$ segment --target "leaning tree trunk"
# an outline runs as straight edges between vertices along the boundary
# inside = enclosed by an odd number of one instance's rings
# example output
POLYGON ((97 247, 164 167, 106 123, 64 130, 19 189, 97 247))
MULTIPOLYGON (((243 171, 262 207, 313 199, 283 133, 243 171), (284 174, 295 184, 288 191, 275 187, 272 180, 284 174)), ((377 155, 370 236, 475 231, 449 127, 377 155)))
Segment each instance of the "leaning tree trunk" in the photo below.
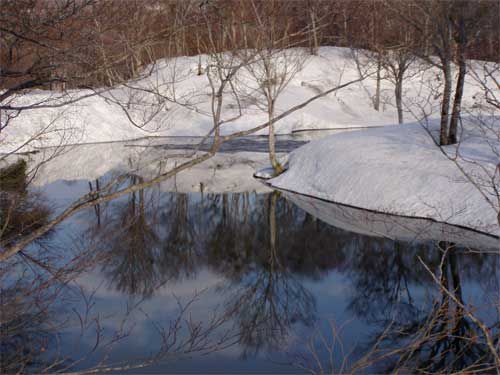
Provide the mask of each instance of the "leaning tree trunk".
POLYGON ((451 74, 451 65, 449 60, 447 60, 443 63, 444 85, 443 94, 441 108, 440 131, 440 145, 448 145, 448 133, 449 111, 451 96, 452 79, 451 74))
POLYGON ((277 159, 276 154, 275 143, 274 124, 273 120, 274 116, 274 103, 272 100, 269 105, 268 111, 269 123, 269 134, 268 138, 269 146, 269 155, 271 164, 274 170, 276 175, 278 175, 284 171, 284 169, 281 165, 277 159))
POLYGON ((460 118, 461 108, 462 99, 466 73, 466 66, 465 59, 460 58, 459 66, 459 70, 456 88, 453 106, 452 116, 451 117, 449 131, 449 136, 448 140, 449 144, 453 144, 457 142, 457 135, 458 123, 460 118))

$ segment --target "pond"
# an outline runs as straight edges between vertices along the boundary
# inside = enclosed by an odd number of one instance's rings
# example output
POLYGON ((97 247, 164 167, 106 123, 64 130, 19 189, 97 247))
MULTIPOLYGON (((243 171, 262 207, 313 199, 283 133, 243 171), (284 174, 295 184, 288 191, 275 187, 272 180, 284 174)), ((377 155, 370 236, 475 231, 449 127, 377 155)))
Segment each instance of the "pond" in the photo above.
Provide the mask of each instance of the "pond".
MULTIPOLYGON (((66 220, 20 255, 2 265, 2 372, 18 370, 22 363, 34 372, 47 368, 51 371, 109 370, 148 373, 273 373, 388 372, 395 368, 411 371, 417 368, 430 372, 493 369, 493 359, 476 316, 490 329, 489 333, 498 341, 499 323, 498 297, 500 290, 497 240, 479 233, 427 221, 393 217, 272 190, 258 181, 241 179, 233 186, 227 181, 253 167, 255 160, 265 160, 266 155, 250 155, 239 148, 225 150, 240 155, 221 159, 201 169, 187 173, 173 182, 158 184, 87 209, 66 220)), ((78 146, 47 160, 25 190, 16 215, 37 220, 18 219, 18 225, 43 221, 64 209, 71 201, 122 174, 121 187, 136 183, 151 173, 150 164, 164 151, 179 152, 178 146, 143 143, 78 146)))

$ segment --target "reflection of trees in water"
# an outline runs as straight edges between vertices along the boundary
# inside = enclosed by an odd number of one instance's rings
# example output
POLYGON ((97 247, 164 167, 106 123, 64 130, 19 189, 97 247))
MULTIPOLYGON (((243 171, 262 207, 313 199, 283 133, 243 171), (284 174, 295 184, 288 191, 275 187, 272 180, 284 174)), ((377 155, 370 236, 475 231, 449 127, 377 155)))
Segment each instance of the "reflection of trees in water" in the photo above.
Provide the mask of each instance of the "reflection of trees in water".
MULTIPOLYGON (((274 193, 269 195, 264 209, 254 225, 248 225, 242 236, 236 237, 236 241, 216 241, 209 244, 208 249, 215 252, 215 256, 209 255, 210 262, 223 274, 225 269, 220 267, 219 259, 227 259, 226 254, 240 254, 240 256, 233 256, 229 259, 241 258, 236 263, 238 267, 228 267, 230 280, 238 279, 238 283, 230 282, 224 287, 227 313, 235 319, 241 331, 241 342, 245 348, 245 355, 249 352, 254 353, 266 347, 277 347, 287 336, 292 324, 299 322, 310 326, 315 319, 315 301, 311 293, 304 287, 296 275, 288 269, 286 255, 281 252, 278 224, 289 224, 280 222, 278 218, 289 219, 288 205, 278 210, 277 204, 278 194, 274 193), (244 253, 234 242, 244 242, 244 253)), ((226 209, 223 204, 223 213, 216 232, 227 232, 235 228, 224 211, 226 209)))
MULTIPOLYGON (((204 195, 202 199, 196 195, 172 193, 163 195, 155 201, 147 191, 130 194, 126 201, 115 202, 101 218, 102 222, 99 235, 108 252, 104 267, 108 276, 119 289, 134 294, 145 292, 151 293, 159 280, 171 280, 194 275, 202 267, 207 266, 236 282, 242 275, 258 268, 265 268, 268 262, 270 197, 266 195, 244 193, 204 195)), ((336 252, 333 257, 329 250, 336 230, 318 221, 281 198, 273 198, 275 202, 276 230, 279 240, 277 254, 281 267, 300 277, 318 278, 335 264, 341 262, 342 252, 336 252)))
POLYGON ((416 245, 409 249, 401 243, 387 241, 377 238, 364 238, 364 245, 357 249, 353 249, 347 271, 353 283, 353 294, 350 301, 349 307, 356 315, 372 322, 376 322, 394 315, 409 317, 415 314, 414 298, 411 293, 411 284, 420 285, 428 283, 430 279, 422 270, 415 267, 418 262, 418 257, 430 254, 436 254, 432 247, 428 245, 416 245))
MULTIPOLYGON (((49 295, 49 283, 33 278, 31 269, 27 268, 23 259, 29 255, 27 251, 0 264, 0 373, 21 373, 26 366, 38 368, 44 365, 39 355, 47 346, 53 337, 50 328, 51 323, 49 306, 47 303, 49 295)), ((22 160, 0 170, 0 252, 2 247, 11 245, 23 237, 28 235, 49 221, 51 212, 43 196, 28 189, 27 164, 22 160)), ((35 241, 35 245, 44 246, 50 236, 50 233, 35 241)), ((30 267, 36 268, 37 264, 30 267)))
MULTIPOLYGON (((98 223, 99 240, 103 242, 101 246, 106 250, 106 259, 103 263, 103 270, 117 289, 132 295, 150 296, 154 291, 160 274, 157 262, 159 238, 154 227, 152 212, 146 209, 145 193, 143 189, 128 195, 124 203, 116 205, 110 216, 102 222, 102 218, 98 223)), ((136 176, 130 176, 130 183, 135 184, 139 182, 140 178, 136 176)))
MULTIPOLYGON (((419 262, 419 258, 432 269, 438 269, 442 260, 442 251, 432 243, 409 246, 403 243, 385 241, 374 238, 365 238, 365 245, 353 250, 348 265, 347 272, 354 286, 349 308, 359 316, 371 322, 390 320, 393 315, 404 316, 409 318, 418 311, 412 293, 412 288, 424 286, 432 290, 433 284, 432 279, 419 262)), ((484 290, 498 290, 498 260, 497 255, 454 249, 453 255, 460 266, 461 279, 479 282, 484 290)))
POLYGON ((228 311, 233 314, 241 328, 247 351, 254 352, 267 346, 277 346, 285 339, 294 323, 309 325, 314 322, 316 313, 314 296, 302 285, 305 280, 316 280, 326 275, 328 271, 337 268, 341 270, 345 262, 347 250, 355 245, 356 236, 334 228, 316 219, 281 197, 277 192, 269 195, 252 195, 253 208, 247 217, 234 208, 225 208, 224 203, 232 200, 222 200, 221 214, 215 231, 216 235, 205 246, 208 250, 207 260, 211 268, 217 272, 226 276, 228 281, 223 290, 227 298, 228 311))
POLYGON ((225 288, 228 313, 236 315, 249 347, 255 348, 267 341, 281 341, 294 321, 309 324, 314 320, 315 303, 311 294, 302 286, 302 278, 318 278, 335 264, 342 262, 342 252, 336 252, 334 257, 328 252, 335 230, 311 217, 277 195, 237 194, 210 194, 202 197, 186 194, 166 194, 153 205, 144 205, 148 195, 140 192, 138 196, 130 195, 128 200, 117 204, 110 215, 105 215, 99 232, 104 234, 107 258, 103 267, 107 275, 117 288, 131 294, 151 295, 161 282, 194 275, 202 267, 209 267, 229 280, 225 288), (154 224, 147 224, 153 217, 158 219, 154 224))
MULTIPOLYGON (((185 302, 179 300, 178 315, 173 317, 165 327, 154 321, 154 329, 159 331, 161 346, 148 348, 149 354, 143 357, 126 358, 115 363, 108 360, 112 349, 120 342, 126 340, 134 324, 128 322, 133 317, 132 312, 140 308, 142 299, 128 305, 122 317, 95 312, 94 291, 79 287, 78 276, 100 264, 118 289, 133 295, 150 296, 164 280, 163 271, 168 259, 163 257, 161 236, 154 208, 158 206, 147 191, 139 191, 114 204, 101 208, 94 227, 84 234, 84 247, 78 240, 74 244, 75 248, 67 249, 60 257, 48 256, 46 246, 38 252, 23 252, 0 265, 0 373, 10 373, 66 371, 90 359, 91 367, 95 357, 98 364, 88 370, 97 373, 139 368, 164 360, 171 360, 193 353, 211 353, 233 344, 236 337, 231 330, 224 327, 226 317, 215 312, 209 321, 198 322, 189 315, 199 295, 195 294, 185 302), (69 333, 70 338, 76 329, 76 340, 64 341, 65 347, 61 347, 59 332, 69 333), (109 320, 117 324, 118 328, 114 329, 112 324, 104 329, 104 324, 109 320), (94 340, 89 347, 87 340, 94 340)), ((187 200, 181 196, 173 196, 176 204, 168 204, 179 225, 185 225, 189 219, 179 220, 186 212, 187 200)), ((168 233, 169 242, 165 252, 172 244, 179 250, 183 233, 173 230, 168 233)), ((138 177, 131 176, 129 182, 138 183, 138 177)), ((184 267, 167 265, 171 269, 184 267)))
MULTIPOLYGON (((464 311, 464 307, 470 310, 475 317, 478 308, 494 310, 499 308, 498 300, 489 305, 479 306, 473 306, 464 301, 461 271, 467 255, 462 254, 450 244, 440 243, 433 264, 427 264, 430 269, 436 270, 440 276, 438 285, 433 285, 438 291, 429 309, 421 310, 410 319, 402 319, 398 316, 393 320, 391 329, 385 334, 384 342, 391 348, 399 346, 405 348, 399 354, 399 358, 390 365, 390 370, 399 369, 410 371, 417 370, 423 372, 445 372, 480 371, 493 370, 495 366, 494 359, 491 352, 486 345, 484 333, 479 325, 464 311)), ((497 342, 500 337, 498 316, 497 321, 487 330, 497 342)), ((495 255, 487 255, 476 254, 470 259, 487 258, 494 264, 498 262, 495 255)), ((485 275, 483 269, 476 268, 477 275, 496 278, 496 272, 485 275)), ((494 293, 498 296, 499 290, 497 285, 494 293)), ((417 267, 422 272, 426 272, 422 267, 417 267)), ((469 267, 475 265, 469 262, 469 267)))
MULTIPOLYGON (((400 243, 385 239, 354 234, 331 227, 301 210, 275 193, 266 195, 245 193, 196 195, 192 194, 162 194, 154 201, 150 192, 140 192, 129 196, 128 200, 114 205, 113 215, 107 215, 103 223, 108 235, 106 243, 110 256, 103 268, 117 288, 131 294, 152 295, 157 287, 166 281, 195 276, 200 269, 208 266, 213 272, 225 276, 226 282, 218 289, 225 297, 227 314, 238 323, 246 354, 282 344, 295 322, 310 326, 315 320, 315 301, 313 295, 302 285, 304 280, 318 280, 334 269, 346 274, 354 285, 349 308, 360 318, 381 326, 397 318, 393 323, 404 336, 391 338, 394 346, 411 337, 411 326, 418 331, 431 316, 437 316, 445 310, 432 308, 425 311, 415 306, 414 286, 431 285, 431 279, 418 264, 419 256, 434 269, 440 264, 441 253, 428 244, 424 245, 400 243)), ((496 275, 493 263, 480 254, 465 255, 456 252, 455 269, 460 271, 459 277, 448 279, 457 282, 464 278, 474 280, 490 280, 496 275)), ((466 337, 472 326, 455 310, 457 332, 466 337)), ((440 340, 441 350, 470 350, 457 343, 445 344, 440 340)), ((479 348, 471 345, 471 356, 479 348)))
MULTIPOLYGON (((189 199, 189 194, 171 194, 166 197, 167 203, 164 210, 161 211, 161 221, 162 231, 165 230, 165 236, 162 240, 161 249, 159 255, 159 267, 162 273, 170 279, 178 280, 184 277, 191 277, 196 274, 199 264, 200 255, 198 240, 198 229, 192 223, 192 218, 193 212, 190 212, 189 199)), ((196 211, 193 215, 197 215, 196 211)))
MULTIPOLYGON (((22 160, 0 170, 0 248, 11 245, 47 223, 52 212, 45 202, 43 195, 28 190, 27 163, 22 160)), ((47 237, 47 235, 37 241, 40 245, 47 237)))
MULTIPOLYGON (((130 295, 149 297, 155 292, 157 288, 169 280, 176 280, 184 276, 190 276, 196 272, 199 255, 196 251, 197 241, 197 236, 190 222, 189 214, 188 195, 184 194, 171 194, 161 197, 161 202, 154 194, 151 189, 147 191, 141 190, 127 196, 126 201, 116 202, 103 218, 101 215, 101 223, 94 228, 98 232, 97 240, 105 250, 106 254, 102 263, 104 272, 117 290, 122 291, 130 295)), ((131 177, 133 184, 137 177, 131 177)))
MULTIPOLYGON (((348 273, 354 285, 353 293, 349 307, 359 318, 365 320, 378 329, 371 340, 357 350, 371 354, 352 364, 357 371, 368 368, 380 372, 421 372, 432 373, 491 370, 495 368, 494 358, 486 343, 485 332, 468 313, 475 315, 498 311, 499 306, 498 261, 498 255, 466 251, 445 243, 405 247, 398 243, 391 245, 378 240, 371 242, 370 251, 364 252, 362 247, 353 252, 348 263, 348 273), (478 289, 468 302, 464 299, 463 284, 466 279, 474 281, 478 289), (412 297, 412 291, 418 293, 417 286, 421 293, 423 286, 426 291, 428 302, 412 297), (425 267, 441 276, 437 284, 425 267)), ((311 371, 319 371, 320 366, 325 366, 326 372, 334 372, 337 368, 328 368, 331 364, 320 364, 316 361, 309 361, 309 357, 317 358, 317 353, 300 354, 298 365, 304 367, 311 366, 311 371)), ((498 344, 500 323, 496 314, 487 331, 498 344)), ((320 347, 325 345, 318 336, 312 339, 320 341, 320 347)), ((322 349, 332 350, 331 342, 322 349)), ((334 365, 343 361, 341 357, 334 365)))

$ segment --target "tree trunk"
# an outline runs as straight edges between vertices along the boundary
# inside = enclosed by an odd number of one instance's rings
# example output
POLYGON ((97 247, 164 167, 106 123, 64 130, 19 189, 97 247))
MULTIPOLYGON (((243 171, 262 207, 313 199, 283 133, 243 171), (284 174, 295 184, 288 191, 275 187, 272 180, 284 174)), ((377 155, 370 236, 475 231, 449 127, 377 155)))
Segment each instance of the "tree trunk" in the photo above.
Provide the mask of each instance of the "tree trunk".
POLYGON ((344 31, 343 39, 344 43, 348 44, 347 43, 348 37, 348 18, 345 8, 343 11, 343 33, 344 31))
POLYGON ((243 31, 244 47, 246 49, 248 49, 248 45, 247 30, 247 26, 245 22, 243 25, 243 31))
POLYGON ((231 16, 230 20, 231 28, 231 33, 232 39, 230 42, 229 48, 236 48, 237 35, 236 22, 236 18, 234 12, 235 11, 231 11, 231 16))
POLYGON ((403 88, 403 75, 399 73, 396 77, 395 92, 395 97, 398 116, 398 122, 399 124, 403 124, 404 120, 403 115, 402 94, 403 88))
POLYGON ((200 40, 200 36, 197 30, 196 35, 197 48, 198 58, 197 75, 200 76, 203 74, 201 58, 200 40))
POLYGON ((380 109, 380 101, 381 81, 381 59, 380 54, 377 54, 377 65, 376 86, 376 91, 374 101, 374 109, 377 111, 381 110, 380 109))
POLYGON ((457 137, 458 123, 460 118, 461 108, 463 93, 466 71, 466 66, 465 59, 461 58, 459 64, 459 71, 456 88, 451 119, 450 123, 449 132, 449 138, 448 140, 449 144, 455 144, 457 141, 457 137))
POLYGON ((319 44, 317 32, 315 12, 311 11, 310 13, 312 29, 312 36, 311 51, 311 55, 317 55, 318 53, 319 44))
POLYGON ((442 101, 441 109, 440 130, 440 145, 448 145, 448 131, 449 111, 451 96, 451 88, 452 84, 451 69, 450 61, 446 60, 443 64, 442 68, 444 77, 444 85, 442 101))
POLYGON ((426 15, 424 23, 424 54, 425 56, 429 56, 430 54, 430 50, 428 33, 429 25, 429 19, 426 15))
POLYGON ((271 164, 274 170, 276 175, 278 175, 284 171, 283 167, 281 165, 277 159, 276 154, 275 145, 274 122, 273 124, 274 110, 274 103, 271 101, 269 104, 268 112, 269 122, 269 134, 268 138, 269 146, 269 155, 271 164))
POLYGON ((455 144, 457 141, 457 136, 458 124, 460 117, 463 93, 464 86, 466 73, 467 70, 465 53, 466 43, 465 25, 463 19, 461 19, 459 32, 458 45, 458 54, 457 54, 459 70, 456 87, 452 114, 450 123, 449 134, 449 144, 455 144))

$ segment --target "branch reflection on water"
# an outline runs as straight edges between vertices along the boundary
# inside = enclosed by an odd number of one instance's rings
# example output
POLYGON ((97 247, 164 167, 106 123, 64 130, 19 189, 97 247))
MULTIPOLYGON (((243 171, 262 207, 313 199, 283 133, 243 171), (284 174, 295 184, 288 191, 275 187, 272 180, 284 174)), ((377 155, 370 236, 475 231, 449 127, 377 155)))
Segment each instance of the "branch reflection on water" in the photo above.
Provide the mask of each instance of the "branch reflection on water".
POLYGON ((295 366, 316 374, 354 372, 404 372, 447 373, 476 372, 481 373, 498 370, 498 347, 500 340, 500 322, 498 313, 500 309, 500 287, 498 271, 499 256, 490 254, 479 254, 446 242, 439 242, 432 246, 418 247, 413 251, 398 252, 399 248, 372 254, 356 253, 350 274, 355 286, 349 307, 360 319, 366 320, 378 328, 362 346, 363 356, 359 357, 343 352, 339 331, 349 329, 345 327, 339 328, 335 321, 330 321, 330 336, 317 331, 304 343, 304 349, 289 353, 290 362, 295 366), (471 295, 466 300, 463 289, 464 279, 469 283, 474 282, 480 286, 478 295, 471 295), (428 290, 423 301, 412 297, 412 291, 420 292, 417 285, 422 285, 428 290))
POLYGON ((304 285, 305 280, 320 280, 334 269, 347 275, 352 282, 352 294, 349 299, 349 309, 359 318, 383 329, 372 343, 379 355, 384 345, 384 359, 395 348, 411 343, 413 336, 427 329, 430 336, 409 354, 402 355, 391 369, 414 368, 456 371, 473 366, 488 366, 487 353, 482 346, 480 334, 467 338, 467 334, 475 331, 459 309, 450 312, 450 303, 442 296, 440 301, 431 291, 425 304, 413 295, 418 286, 426 286, 430 292, 434 287, 432 279, 419 264, 419 258, 424 259, 431 269, 438 270, 442 266, 454 268, 447 271, 452 276, 442 279, 452 283, 445 287, 460 294, 459 300, 463 302, 458 269, 474 282, 490 280, 489 291, 499 287, 490 283, 498 277, 495 265, 498 259, 493 255, 473 253, 458 249, 447 253, 448 261, 442 262, 442 251, 432 242, 411 244, 374 237, 356 235, 330 227, 292 204, 275 192, 268 195, 254 195, 249 193, 196 196, 174 193, 169 199, 168 210, 159 216, 170 218, 166 236, 168 245, 163 245, 159 271, 173 278, 196 274, 199 270, 207 267, 227 280, 218 286, 218 291, 225 299, 226 312, 238 326, 244 356, 275 350, 284 344, 296 325, 311 326, 318 320, 314 295, 304 285), (455 321, 453 330, 447 331, 442 328, 450 326, 450 315, 455 321), (432 349, 426 348, 437 337, 441 337, 432 349), (426 360, 416 354, 428 355, 426 360))
MULTIPOLYGON (((151 365, 168 359, 177 360, 187 353, 210 353, 238 343, 242 356, 252 358, 261 353, 268 354, 286 351, 289 363, 315 373, 342 371, 362 371, 368 368, 387 371, 437 371, 486 370, 494 365, 494 356, 485 343, 485 333, 464 310, 464 305, 480 315, 498 308, 498 255, 474 252, 458 247, 437 247, 435 242, 403 242, 345 231, 326 224, 300 208, 277 192, 266 194, 244 193, 202 194, 164 193, 157 187, 131 193, 127 196, 86 212, 79 220, 80 238, 74 241, 70 259, 50 263, 46 256, 41 257, 40 246, 54 245, 49 235, 39 247, 15 259, 15 268, 2 266, 2 370, 17 370, 14 359, 29 352, 31 358, 21 365, 36 369, 72 369, 64 355, 44 366, 38 358, 55 346, 49 339, 65 328, 70 308, 53 311, 39 301, 59 303, 62 297, 59 291, 77 280, 87 307, 76 314, 89 320, 100 312, 92 313, 92 290, 79 280, 80 275, 99 269, 111 288, 133 301, 131 308, 140 310, 143 302, 163 298, 180 283, 198 278, 203 272, 213 273, 218 281, 214 290, 220 308, 197 323, 188 320, 190 328, 180 326, 194 305, 187 301, 166 327, 150 320, 164 341, 154 355, 140 359, 140 365, 151 365), (354 319, 373 328, 360 341, 351 355, 333 347, 350 331, 347 324, 335 340, 323 330, 312 335, 309 342, 297 343, 297 332, 304 328, 320 327, 326 316, 318 307, 317 295, 311 287, 313 281, 324 288, 332 288, 331 274, 342 275, 344 291, 341 296, 354 319), (490 306, 480 305, 465 292, 464 283, 491 297, 490 306), (441 286, 437 285, 420 260, 439 276, 441 286), (38 290, 36 304, 32 295, 26 291, 38 290), (37 261, 38 272, 29 271, 37 261), (443 290, 452 292, 459 304, 443 290)), ((494 343, 498 343, 498 315, 486 318, 494 343)), ((91 367, 103 370, 112 365, 93 360, 91 367)), ((140 176, 130 175, 124 183, 135 184, 141 180, 140 176)), ((31 215, 29 208, 21 219, 32 217, 42 220, 44 215, 31 215)), ((124 340, 132 333, 125 328, 118 337, 124 340)), ((126 312, 124 319, 133 324, 134 314, 126 312)), ((206 297, 194 291, 193 303, 206 297)), ((73 353, 73 362, 87 353, 73 353)), ((50 211, 43 207, 36 210, 50 216, 50 211)), ((54 255, 61 249, 52 249, 54 255)))

